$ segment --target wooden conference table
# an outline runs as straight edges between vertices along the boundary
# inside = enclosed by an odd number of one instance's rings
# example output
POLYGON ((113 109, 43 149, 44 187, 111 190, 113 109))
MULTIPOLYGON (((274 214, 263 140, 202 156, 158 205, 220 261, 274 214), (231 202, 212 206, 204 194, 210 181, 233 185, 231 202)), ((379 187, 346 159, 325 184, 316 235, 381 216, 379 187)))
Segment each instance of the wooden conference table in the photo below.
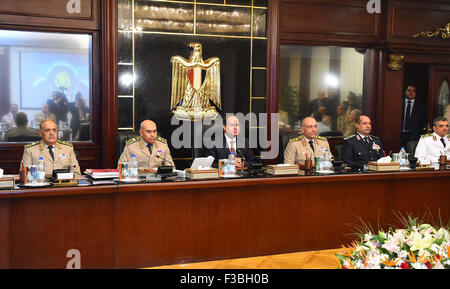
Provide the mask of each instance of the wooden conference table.
POLYGON ((355 237, 347 234, 354 232, 349 223, 359 224, 358 216, 376 228, 378 224, 397 224, 393 211, 423 213, 429 209, 437 218, 438 209, 445 224, 450 216, 450 171, 427 171, 423 172, 409 172, 254 178, 222 180, 188 181, 100 186, 6 190, 0 191, 0 268, 66 268, 68 249, 78 249, 81 255, 81 268, 135 268, 195 262, 338 248, 355 237))

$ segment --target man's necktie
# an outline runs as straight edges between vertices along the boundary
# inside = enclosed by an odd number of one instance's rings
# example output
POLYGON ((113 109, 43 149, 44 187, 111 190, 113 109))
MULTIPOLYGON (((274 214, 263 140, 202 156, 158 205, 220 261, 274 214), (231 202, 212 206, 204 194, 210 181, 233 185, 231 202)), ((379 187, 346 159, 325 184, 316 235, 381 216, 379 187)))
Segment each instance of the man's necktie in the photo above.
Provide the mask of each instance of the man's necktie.
POLYGON ((234 140, 230 141, 230 153, 231 151, 234 155, 235 153, 234 144, 234 140))
POLYGON ((149 150, 150 154, 151 154, 153 149, 153 145, 151 144, 147 144, 147 146, 149 150))
POLYGON ((314 145, 313 146, 313 141, 311 140, 310 139, 309 144, 313 152, 315 152, 314 145))
POLYGON ((53 162, 54 160, 53 146, 48 146, 49 153, 52 158, 53 162))
POLYGON ((408 102, 406 112, 405 118, 404 129, 405 131, 409 131, 410 127, 411 110, 411 100, 408 100, 408 102))
POLYGON ((445 149, 446 145, 444 138, 442 138, 440 139, 444 146, 445 149))

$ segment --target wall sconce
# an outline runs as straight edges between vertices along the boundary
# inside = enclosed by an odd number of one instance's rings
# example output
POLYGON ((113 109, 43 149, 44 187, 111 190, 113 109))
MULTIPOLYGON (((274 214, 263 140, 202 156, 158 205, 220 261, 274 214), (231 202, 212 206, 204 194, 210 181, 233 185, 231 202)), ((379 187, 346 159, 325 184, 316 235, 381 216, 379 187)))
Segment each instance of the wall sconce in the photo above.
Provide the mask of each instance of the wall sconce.
POLYGON ((403 67, 404 55, 390 54, 389 56, 388 69, 392 71, 399 71, 403 69, 403 67))

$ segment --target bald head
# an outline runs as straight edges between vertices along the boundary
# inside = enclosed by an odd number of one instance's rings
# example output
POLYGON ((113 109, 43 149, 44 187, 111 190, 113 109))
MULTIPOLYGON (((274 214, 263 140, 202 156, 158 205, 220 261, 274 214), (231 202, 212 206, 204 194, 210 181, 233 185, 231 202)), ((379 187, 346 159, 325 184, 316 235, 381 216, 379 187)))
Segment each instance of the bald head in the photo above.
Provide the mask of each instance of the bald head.
POLYGON ((302 120, 302 124, 301 129, 302 133, 306 138, 311 139, 315 138, 317 135, 318 129, 317 125, 317 121, 312 117, 306 117, 302 120))
POLYGON ((139 132, 144 141, 149 144, 154 144, 155 141, 157 137, 157 128, 156 123, 151 120, 144 120, 141 124, 139 132))

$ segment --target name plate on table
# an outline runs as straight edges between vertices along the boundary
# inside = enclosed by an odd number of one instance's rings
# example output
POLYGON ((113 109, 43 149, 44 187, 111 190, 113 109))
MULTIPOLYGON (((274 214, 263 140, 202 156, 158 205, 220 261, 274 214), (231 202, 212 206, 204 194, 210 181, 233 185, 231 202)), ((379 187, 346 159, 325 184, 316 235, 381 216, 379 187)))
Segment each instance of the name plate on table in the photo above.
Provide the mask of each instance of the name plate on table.
POLYGON ((72 180, 74 178, 74 174, 73 172, 71 173, 57 173, 57 177, 56 175, 57 180, 62 180, 60 181, 68 180, 72 180))
POLYGON ((214 168, 202 169, 197 169, 187 168, 189 169, 185 169, 185 174, 187 179, 195 180, 198 179, 218 179, 219 177, 219 173, 218 169, 214 168))
POLYGON ((0 180, 0 189, 7 189, 14 188, 15 180, 15 178, 13 177, 1 177, 0 180))
POLYGON ((272 175, 298 175, 299 173, 299 166, 297 165, 268 165, 266 171, 267 174, 272 175))
POLYGON ((400 171, 400 164, 399 162, 383 163, 377 163, 376 161, 372 161, 368 163, 368 170, 371 171, 375 171, 379 172, 386 171, 400 171))

